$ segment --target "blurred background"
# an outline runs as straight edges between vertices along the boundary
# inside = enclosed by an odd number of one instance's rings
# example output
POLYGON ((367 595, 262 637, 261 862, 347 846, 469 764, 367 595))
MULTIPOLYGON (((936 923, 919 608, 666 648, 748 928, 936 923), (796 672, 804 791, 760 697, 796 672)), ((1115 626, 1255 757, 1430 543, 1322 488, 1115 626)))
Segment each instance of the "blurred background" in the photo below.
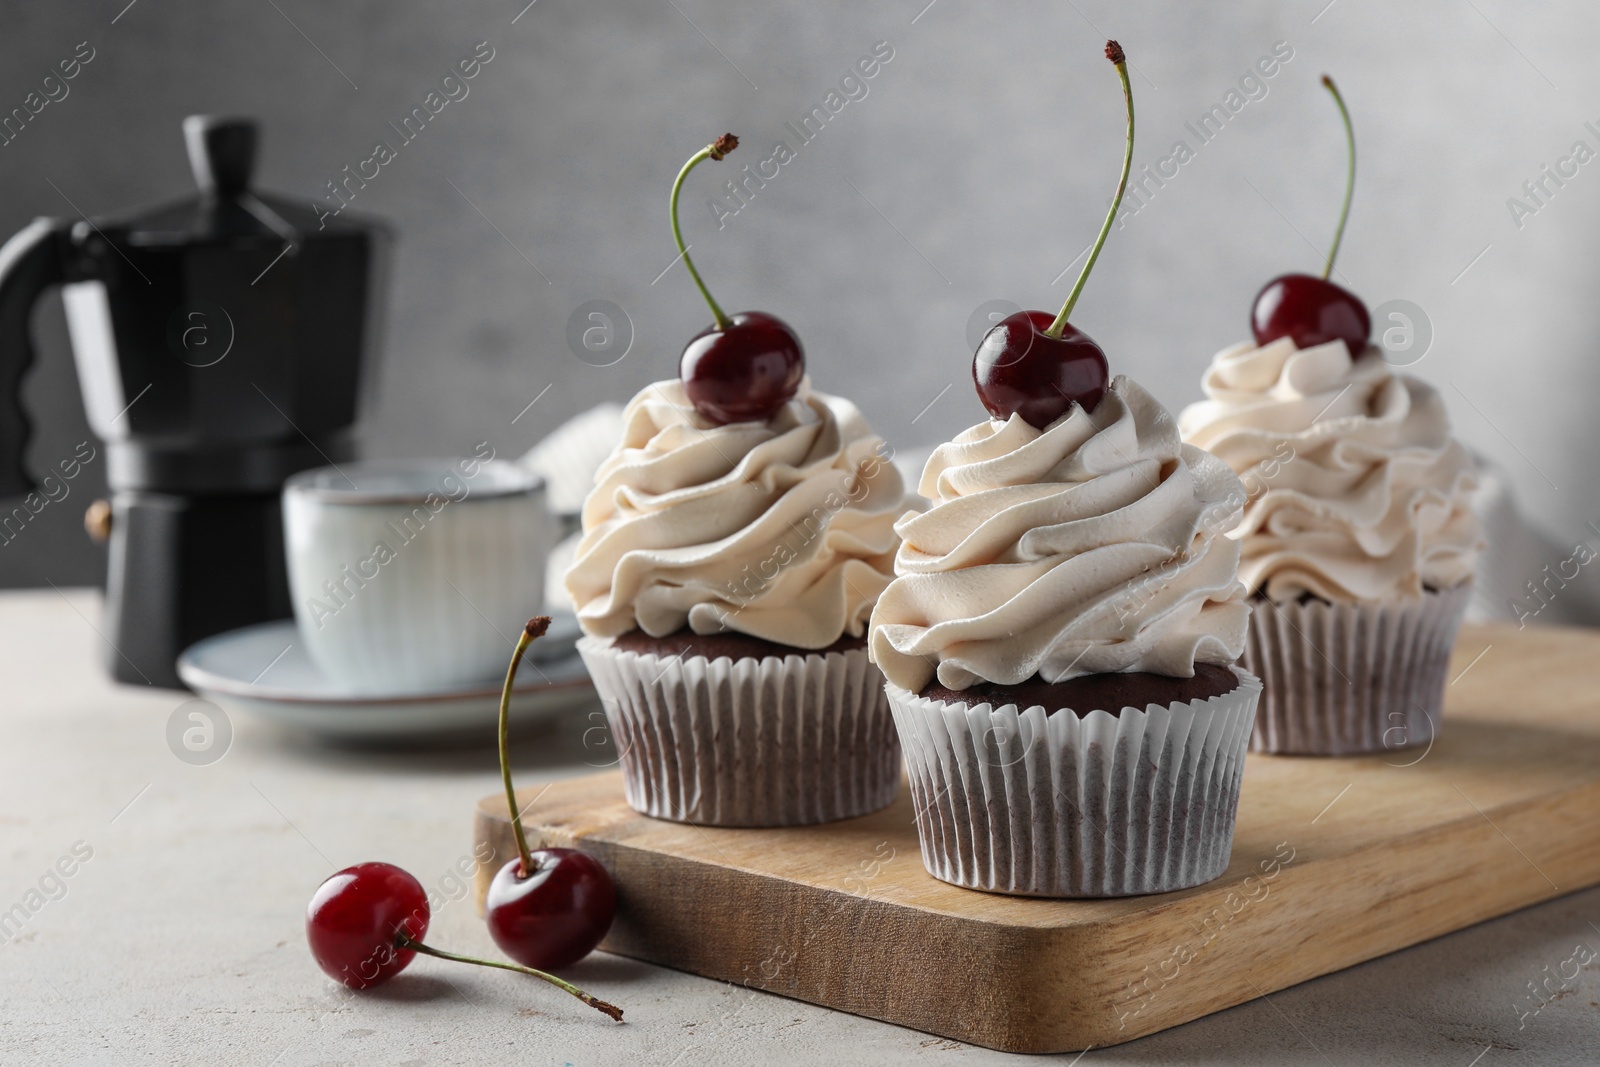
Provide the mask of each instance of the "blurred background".
MULTIPOLYGON (((1124 112, 1102 43, 1116 36, 1130 55, 1139 127, 1134 169, 1155 172, 1129 200, 1073 320, 1173 409, 1200 397, 1199 376, 1216 349, 1246 338, 1249 303, 1269 277, 1318 269, 1337 217, 1346 156, 1336 112, 1317 79, 1334 73, 1353 112, 1360 155, 1359 181, 1338 274, 1373 309, 1402 300, 1432 340, 1410 370, 1443 390, 1461 436, 1504 475, 1554 566, 1600 536, 1600 427, 1590 410, 1600 382, 1600 254, 1600 70, 1592 61, 1600 17, 1576 0, 1530 6, 1492 0, 1383 4, 1373 0, 1241 0, 1223 7, 1101 1, 972 4, 954 0, 746 3, 723 0, 366 2, 109 0, 42 5, 6 0, 0 50, 0 114, 22 105, 63 58, 90 56, 69 88, 0 145, 0 237, 40 216, 115 215, 192 191, 179 124, 188 113, 253 115, 263 123, 256 186, 334 208, 333 186, 387 143, 395 156, 355 192, 347 210, 386 218, 399 231, 384 334, 366 390, 358 440, 366 456, 466 454, 485 439, 504 457, 520 455, 572 414, 674 374, 682 344, 710 318, 674 253, 665 207, 670 184, 684 158, 726 129, 744 141, 728 162, 700 167, 684 190, 683 223, 698 265, 723 306, 778 313, 802 335, 815 386, 855 398, 879 432, 902 450, 944 439, 983 415, 969 384, 974 317, 994 300, 1055 310, 1103 217, 1120 161, 1124 112), (581 359, 567 338, 594 300, 616 305, 625 358, 581 359), (479 57, 482 69, 406 143, 395 129, 464 59, 479 57), (722 183, 758 173, 781 141, 792 155, 733 196, 722 183)), ((101 582, 105 553, 82 533, 83 509, 104 490, 104 463, 95 463, 0 553, 0 587, 101 582)), ((42 472, 90 441, 57 297, 35 314, 41 357, 23 389, 35 422, 31 466, 42 472)), ((1531 573, 1497 576, 1502 599, 1519 595, 1531 573)))

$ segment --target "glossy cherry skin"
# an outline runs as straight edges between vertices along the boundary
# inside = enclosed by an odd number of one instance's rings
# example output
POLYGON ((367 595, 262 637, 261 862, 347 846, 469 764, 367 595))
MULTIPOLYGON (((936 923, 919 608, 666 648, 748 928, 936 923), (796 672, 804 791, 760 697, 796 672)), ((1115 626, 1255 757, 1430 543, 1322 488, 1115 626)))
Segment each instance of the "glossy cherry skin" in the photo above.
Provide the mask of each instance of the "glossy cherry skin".
POLYGON ((320 884, 307 908, 306 933, 314 959, 329 976, 356 990, 382 983, 404 969, 415 955, 413 950, 395 947, 395 934, 402 929, 417 942, 424 938, 431 918, 425 890, 410 873, 383 862, 366 862, 339 871, 320 884))
POLYGON ((732 314, 728 328, 710 327, 688 342, 680 360, 679 375, 697 412, 715 424, 765 420, 782 408, 795 394, 805 372, 803 350, 796 333, 782 321, 764 312, 754 311, 732 314))
POLYGON ((1358 297, 1334 283, 1306 274, 1290 274, 1273 279, 1260 291, 1253 304, 1251 323, 1256 344, 1263 345, 1288 336, 1300 350, 1339 339, 1345 342, 1352 357, 1358 356, 1367 346, 1371 328, 1369 312, 1358 297))
POLYGON ((1020 311, 1006 317, 989 330, 980 343, 973 359, 973 378, 979 398, 994 418, 1004 420, 1017 413, 1034 428, 1043 430, 1067 412, 1075 403, 1092 412, 1104 394, 1109 381, 1109 365, 1101 348, 1088 336, 1067 323, 1061 338, 1052 338, 1043 333, 1056 316, 1042 311, 1020 311))
POLYGON ((534 868, 533 876, 523 878, 521 857, 515 857, 497 872, 488 890, 485 907, 487 925, 494 940, 507 955, 521 964, 548 972, 570 966, 594 950, 609 929, 615 913, 615 888, 605 867, 585 853, 573 849, 547 848, 531 852, 534 868))

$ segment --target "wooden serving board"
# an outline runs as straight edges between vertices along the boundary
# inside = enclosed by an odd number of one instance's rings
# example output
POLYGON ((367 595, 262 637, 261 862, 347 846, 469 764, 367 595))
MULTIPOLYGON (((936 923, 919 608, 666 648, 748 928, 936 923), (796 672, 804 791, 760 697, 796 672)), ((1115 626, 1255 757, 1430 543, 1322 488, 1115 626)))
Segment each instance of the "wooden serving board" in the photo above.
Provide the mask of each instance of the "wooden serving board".
MULTIPOLYGON (((1467 627, 1458 642, 1442 731, 1431 748, 1341 759, 1248 757, 1231 864, 1224 876, 1202 887, 1163 895, 1094 901, 1050 901, 981 894, 937 882, 922 867, 908 792, 880 814, 820 827, 773 830, 700 828, 649 819, 627 807, 616 770, 525 792, 529 833, 591 852, 614 873, 620 908, 604 949, 963 1041, 1017 1052, 1061 1052, 1124 1042, 1600 881, 1600 634, 1574 630, 1467 627)), ((503 794, 478 802, 475 833, 502 857, 515 854, 503 794)), ((479 872, 479 907, 493 866, 479 872)))

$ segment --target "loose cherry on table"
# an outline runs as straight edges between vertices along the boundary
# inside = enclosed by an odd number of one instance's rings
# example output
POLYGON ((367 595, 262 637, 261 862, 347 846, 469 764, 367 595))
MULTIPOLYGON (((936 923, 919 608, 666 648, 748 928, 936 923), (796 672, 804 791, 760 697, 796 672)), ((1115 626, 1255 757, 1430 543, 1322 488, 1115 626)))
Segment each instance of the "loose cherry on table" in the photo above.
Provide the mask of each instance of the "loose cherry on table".
POLYGON ((1338 106, 1346 134, 1348 150, 1347 177, 1345 195, 1333 242, 1321 278, 1303 274, 1289 274, 1273 279, 1256 295, 1251 314, 1252 333, 1258 346, 1286 337, 1302 349, 1338 340, 1344 341, 1352 357, 1359 355, 1367 345, 1371 327, 1369 311, 1356 295, 1328 280, 1341 243, 1351 203, 1355 173, 1355 149, 1352 124, 1345 103, 1329 75, 1321 79, 1338 106))
POLYGON ((319 885, 308 907, 306 925, 311 952, 321 968, 331 977, 356 990, 384 982, 407 967, 415 955, 414 950, 397 943, 400 936, 419 942, 425 937, 431 916, 425 890, 410 873, 384 862, 366 862, 341 870, 319 885))
POLYGON ((1124 51, 1116 41, 1107 41, 1105 53, 1119 74, 1127 111, 1127 132, 1122 170, 1110 209, 1082 270, 1059 313, 1026 310, 1008 316, 985 334, 974 355, 973 379, 979 398, 994 419, 1006 419, 1016 414, 1037 429, 1044 430, 1076 405, 1091 413, 1104 395, 1109 382, 1109 366, 1103 350, 1093 339, 1067 321, 1106 240, 1125 192, 1131 168, 1134 127, 1134 110, 1124 51))
POLYGON ((531 876, 520 857, 504 865, 493 879, 487 893, 486 918, 492 937, 505 953, 523 964, 545 970, 561 970, 592 952, 609 929, 615 912, 615 890, 608 873, 598 861, 577 849, 545 848, 531 852, 531 876))
POLYGON ((551 619, 540 616, 529 621, 517 645, 503 687, 499 723, 499 746, 502 777, 518 853, 495 874, 486 896, 485 917, 491 935, 503 952, 526 966, 545 971, 567 967, 595 949, 609 929, 615 914, 615 888, 607 871, 599 862, 579 850, 560 848, 529 849, 512 782, 508 746, 509 703, 516 672, 528 645, 546 632, 551 619))
POLYGON ((714 300, 694 265, 683 239, 678 218, 678 197, 685 178, 704 158, 719 161, 738 146, 738 139, 729 132, 695 154, 684 165, 673 184, 669 204, 674 239, 690 275, 713 314, 713 324, 689 341, 680 359, 679 374, 691 403, 704 418, 717 425, 768 419, 793 398, 805 373, 802 344, 792 329, 776 317, 758 310, 727 315, 714 300))

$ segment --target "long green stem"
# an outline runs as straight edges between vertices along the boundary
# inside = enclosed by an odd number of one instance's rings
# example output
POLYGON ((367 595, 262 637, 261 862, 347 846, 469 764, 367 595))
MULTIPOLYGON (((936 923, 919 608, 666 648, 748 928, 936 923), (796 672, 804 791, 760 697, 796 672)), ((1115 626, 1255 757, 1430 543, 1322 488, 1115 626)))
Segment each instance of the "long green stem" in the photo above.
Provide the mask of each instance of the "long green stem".
POLYGON ((1127 126, 1124 158, 1121 172, 1112 203, 1087 260, 1059 313, 1045 331, 1046 337, 1061 338, 1070 315, 1105 242, 1124 196, 1130 175, 1135 126, 1133 102, 1125 55, 1121 46, 1114 41, 1107 41, 1106 56, 1114 64, 1119 76, 1125 99, 1127 114, 1127 126))
POLYGON ((522 877, 530 877, 535 869, 524 831, 512 781, 509 756, 509 710, 514 681, 520 663, 529 645, 546 632, 552 620, 547 616, 538 616, 528 621, 519 639, 504 682, 500 704, 498 726, 498 742, 501 771, 515 840, 520 856, 522 877))
POLYGON ((1333 97, 1338 107, 1347 137, 1348 157, 1346 191, 1333 242, 1327 258, 1322 278, 1326 280, 1330 279, 1333 265, 1341 244, 1352 201, 1356 162, 1355 145, 1352 124, 1348 110, 1339 91, 1330 76, 1324 75, 1321 80, 1333 97))
POLYGON ((672 230, 676 245, 692 279, 711 310, 717 329, 726 329, 730 324, 730 320, 710 294, 691 258, 681 232, 678 214, 678 205, 681 188, 686 177, 701 161, 708 158, 718 162, 738 145, 738 138, 731 134, 726 134, 691 156, 681 169, 672 187, 669 203, 672 230))
POLYGON ((395 941, 396 946, 441 959, 503 969, 534 976, 559 988, 617 1021, 622 1021, 623 1009, 597 998, 576 986, 546 972, 516 964, 461 955, 432 947, 414 939, 402 930, 396 932, 395 941))

